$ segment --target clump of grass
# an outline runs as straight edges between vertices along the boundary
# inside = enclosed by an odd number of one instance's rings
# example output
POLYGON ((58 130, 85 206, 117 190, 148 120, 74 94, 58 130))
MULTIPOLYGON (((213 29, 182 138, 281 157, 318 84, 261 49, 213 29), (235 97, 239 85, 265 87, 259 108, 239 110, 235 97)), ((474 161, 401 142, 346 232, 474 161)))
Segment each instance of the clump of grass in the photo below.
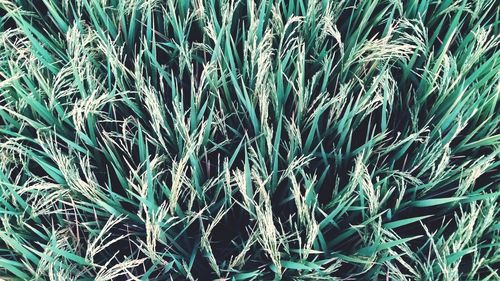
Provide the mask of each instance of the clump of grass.
POLYGON ((499 7, 491 0, 430 1, 210 0, 177 1, 95 0, 57 1, 0 0, 0 278, 50 280, 333 280, 337 279, 390 280, 499 280, 500 249, 499 191, 500 139, 499 124, 500 62, 499 7))

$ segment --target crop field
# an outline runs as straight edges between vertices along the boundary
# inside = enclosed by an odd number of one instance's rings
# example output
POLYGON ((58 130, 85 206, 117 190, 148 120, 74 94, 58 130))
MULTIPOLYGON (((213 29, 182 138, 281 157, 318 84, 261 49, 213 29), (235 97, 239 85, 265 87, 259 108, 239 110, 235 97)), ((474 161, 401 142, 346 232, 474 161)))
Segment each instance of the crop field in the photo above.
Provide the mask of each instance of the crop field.
POLYGON ((492 0, 0 0, 0 280, 222 280, 430 280, 500 280, 500 5, 492 0))

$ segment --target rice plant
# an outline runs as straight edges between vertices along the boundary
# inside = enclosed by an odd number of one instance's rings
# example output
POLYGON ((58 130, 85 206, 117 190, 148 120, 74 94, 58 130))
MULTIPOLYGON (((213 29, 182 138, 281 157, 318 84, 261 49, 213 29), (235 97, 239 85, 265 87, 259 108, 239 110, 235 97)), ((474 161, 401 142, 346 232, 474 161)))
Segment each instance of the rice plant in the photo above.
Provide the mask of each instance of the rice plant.
POLYGON ((500 49, 500 8, 495 0, 111 0, 0 0, 0 280, 467 280, 500 280, 500 175, 500 49))

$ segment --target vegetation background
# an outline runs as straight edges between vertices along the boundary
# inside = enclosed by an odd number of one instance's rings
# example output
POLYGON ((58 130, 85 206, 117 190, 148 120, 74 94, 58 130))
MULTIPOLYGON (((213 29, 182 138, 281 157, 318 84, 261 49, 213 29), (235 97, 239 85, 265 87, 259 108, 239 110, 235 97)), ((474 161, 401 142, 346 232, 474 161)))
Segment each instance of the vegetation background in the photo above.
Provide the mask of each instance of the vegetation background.
POLYGON ((500 280, 499 160, 500 16, 499 3, 493 0, 289 0, 164 0, 0 0, 0 277, 9 280, 401 280, 500 280))

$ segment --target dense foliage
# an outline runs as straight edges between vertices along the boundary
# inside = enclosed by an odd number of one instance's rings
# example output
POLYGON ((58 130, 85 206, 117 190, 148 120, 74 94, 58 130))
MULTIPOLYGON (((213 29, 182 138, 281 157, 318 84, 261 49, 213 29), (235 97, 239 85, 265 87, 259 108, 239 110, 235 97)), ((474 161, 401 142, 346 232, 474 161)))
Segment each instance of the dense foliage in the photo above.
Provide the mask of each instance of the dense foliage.
POLYGON ((500 9, 495 0, 344 0, 191 0, 0 0, 0 278, 47 280, 332 280, 345 278, 371 280, 500 280, 500 261, 499 178, 500 9))

